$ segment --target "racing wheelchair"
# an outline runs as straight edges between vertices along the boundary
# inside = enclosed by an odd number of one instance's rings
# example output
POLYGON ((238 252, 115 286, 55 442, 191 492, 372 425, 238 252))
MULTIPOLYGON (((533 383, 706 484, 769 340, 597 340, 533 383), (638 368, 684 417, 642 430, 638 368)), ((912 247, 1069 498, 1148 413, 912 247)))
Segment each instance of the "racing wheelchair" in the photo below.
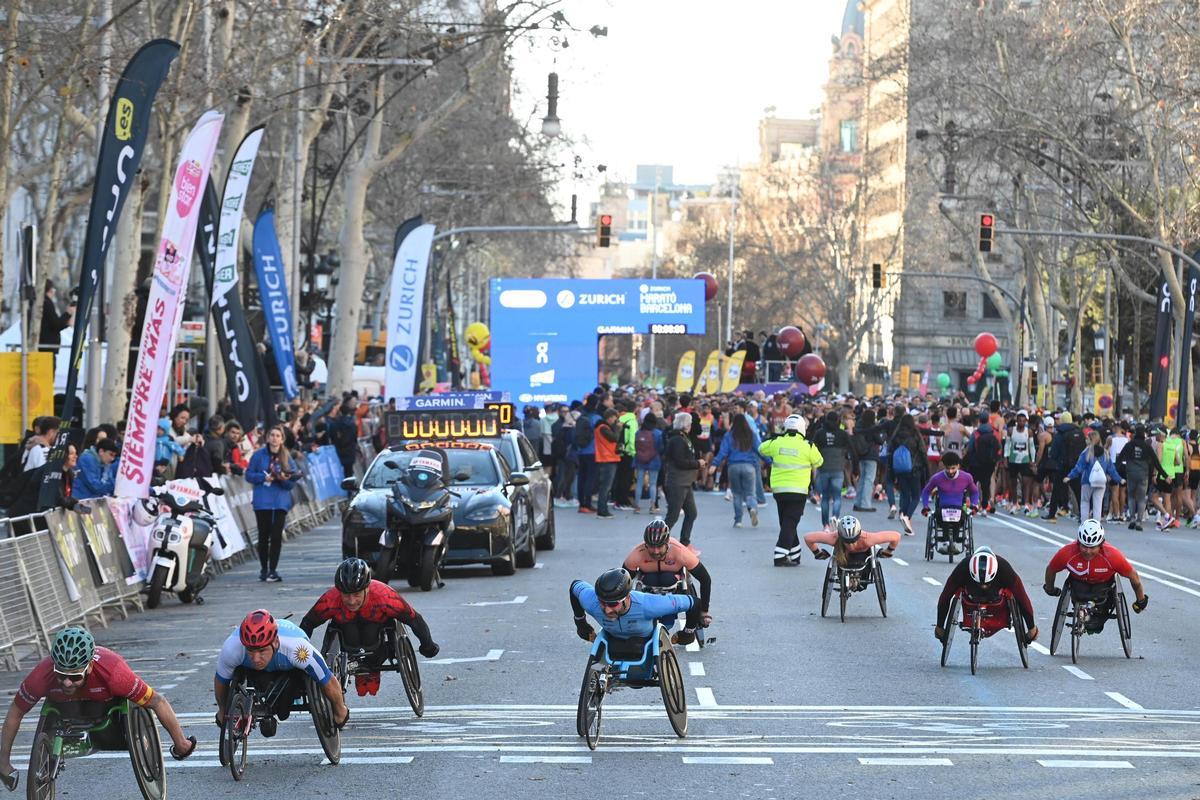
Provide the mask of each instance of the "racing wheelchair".
POLYGON ((887 596, 885 579, 878 552, 880 547, 876 546, 867 551, 856 553, 851 553, 849 563, 845 566, 838 565, 835 556, 829 559, 822 587, 821 608, 821 617, 826 616, 832 595, 836 588, 839 595, 841 622, 845 622, 847 600, 854 593, 862 591, 874 584, 882 616, 887 617, 887 596))
MULTIPOLYGON (((639 570, 633 574, 633 587, 636 591, 658 595, 669 595, 673 594, 688 595, 698 602, 699 592, 687 569, 683 569, 678 573, 643 573, 639 570)), ((703 649, 707 643, 715 642, 716 638, 707 636, 707 627, 702 625, 695 630, 696 644, 703 649)), ((671 626, 664 618, 663 623, 669 630, 671 626)))
POLYGON ((946 667, 956 629, 960 628, 970 636, 970 666, 972 676, 977 672, 979 646, 982 640, 1004 629, 1013 629, 1022 666, 1028 670, 1028 632, 1017 600, 1005 589, 998 600, 989 602, 973 600, 961 593, 951 599, 946 625, 946 634, 942 645, 941 666, 946 667))
POLYGON ((670 724, 678 737, 683 738, 687 733, 686 691, 681 671, 666 628, 659 622, 654 633, 646 639, 610 639, 603 630, 598 633, 590 652, 581 687, 577 710, 577 734, 585 738, 589 749, 595 750, 599 743, 602 717, 602 705, 606 696, 624 686, 635 688, 659 687, 670 724))
POLYGON ((1093 616, 1104 614, 1104 620, 1116 619, 1121 642, 1126 658, 1132 658, 1131 627, 1128 604, 1118 576, 1114 577, 1112 583, 1099 585, 1089 593, 1081 587, 1095 586, 1090 584, 1083 584, 1077 589, 1074 581, 1068 576, 1061 591, 1052 626, 1051 655, 1056 655, 1065 628, 1070 627, 1072 663, 1077 663, 1082 639, 1093 616))
MULTIPOLYGON (((265 690, 256 686, 245 669, 239 667, 230 686, 225 719, 220 731, 219 760, 223 766, 228 766, 234 779, 239 782, 244 775, 247 764, 249 736, 260 720, 273 716, 278 702, 291 689, 291 682, 299 679, 300 672, 263 673, 273 677, 265 690)), ((334 722, 332 706, 319 685, 309 675, 303 674, 303 691, 293 701, 289 712, 306 711, 310 714, 324 753, 332 765, 339 764, 341 753, 340 730, 334 722)))
POLYGON ((417 717, 423 716, 424 701, 420 674, 415 652, 403 623, 398 620, 393 620, 379 626, 377 637, 371 647, 353 647, 347 645, 345 632, 333 622, 328 623, 322 646, 322 652, 331 670, 345 693, 352 678, 357 675, 375 672, 392 671, 399 673, 410 706, 417 717))
POLYGON ((138 787, 144 800, 163 800, 166 796, 166 778, 158 730, 152 714, 148 709, 125 700, 110 703, 100 718, 85 719, 69 716, 65 710, 47 701, 43 703, 31 750, 27 778, 27 799, 32 800, 52 800, 56 795, 56 782, 68 758, 86 756, 99 749, 120 749, 118 742, 122 742, 129 753, 138 787))
POLYGON ((974 550, 973 517, 965 507, 942 507, 940 503, 936 503, 928 519, 925 547, 925 560, 932 561, 938 553, 947 555, 949 562, 953 563, 956 558, 951 545, 959 546, 963 557, 968 559, 974 550))

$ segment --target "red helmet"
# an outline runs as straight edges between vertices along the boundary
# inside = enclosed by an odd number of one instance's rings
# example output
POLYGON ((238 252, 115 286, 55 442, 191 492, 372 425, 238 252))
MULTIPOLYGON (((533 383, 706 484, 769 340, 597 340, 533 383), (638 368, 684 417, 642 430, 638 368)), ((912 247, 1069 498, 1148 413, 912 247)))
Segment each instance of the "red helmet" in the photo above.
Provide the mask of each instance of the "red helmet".
POLYGON ((243 646, 256 649, 272 645, 276 640, 278 633, 278 627, 274 618, 268 610, 259 609, 249 613, 244 619, 239 628, 240 640, 243 646))

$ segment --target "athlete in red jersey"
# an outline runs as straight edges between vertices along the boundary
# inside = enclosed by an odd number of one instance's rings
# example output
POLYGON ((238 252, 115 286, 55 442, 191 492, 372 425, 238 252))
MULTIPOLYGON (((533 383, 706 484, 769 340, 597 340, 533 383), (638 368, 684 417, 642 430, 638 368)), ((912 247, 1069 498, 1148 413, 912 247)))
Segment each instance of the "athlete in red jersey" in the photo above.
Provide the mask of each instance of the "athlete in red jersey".
MULTIPOLYGON (((42 699, 72 718, 101 721, 113 703, 126 700, 152 710, 172 738, 171 754, 179 761, 190 756, 196 746, 196 738, 186 736, 171 706, 164 696, 156 693, 134 672, 123 658, 113 651, 96 645, 90 633, 80 628, 66 628, 57 635, 51 648, 51 655, 39 662, 20 684, 0 731, 0 779, 12 790, 16 785, 16 776, 10 761, 12 747, 22 719, 42 699)), ((126 750, 122 725, 111 726, 92 735, 92 743, 103 749, 126 750)))
MULTIPOLYGON (((350 558, 342 562, 335 575, 335 586, 324 593, 305 615, 298 626, 310 637, 313 631, 326 621, 333 621, 342 633, 344 646, 352 648, 370 648, 380 641, 381 628, 396 619, 409 626, 420 641, 419 652, 427 658, 434 658, 441 648, 433 641, 428 627, 424 620, 400 594, 384 583, 371 579, 369 566, 362 559, 350 558)), ((380 684, 379 672, 355 675, 358 696, 377 693, 380 684)), ((387 654, 379 652, 376 656, 381 663, 387 654)))
MULTIPOLYGON (((1117 575, 1128 579, 1137 599, 1131 606, 1136 613, 1141 613, 1147 606, 1148 600, 1137 572, 1120 550, 1106 542, 1103 528, 1099 520, 1087 519, 1080 525, 1076 542, 1064 546, 1054 555, 1046 568, 1044 590, 1049 596, 1057 596, 1062 592, 1055 584, 1055 575, 1065 569, 1069 574, 1067 582, 1075 601, 1104 600, 1104 610, 1112 612, 1114 598, 1112 590, 1117 575)), ((1090 616, 1087 627, 1089 632, 1096 632, 1102 629, 1108 613, 1090 616)))

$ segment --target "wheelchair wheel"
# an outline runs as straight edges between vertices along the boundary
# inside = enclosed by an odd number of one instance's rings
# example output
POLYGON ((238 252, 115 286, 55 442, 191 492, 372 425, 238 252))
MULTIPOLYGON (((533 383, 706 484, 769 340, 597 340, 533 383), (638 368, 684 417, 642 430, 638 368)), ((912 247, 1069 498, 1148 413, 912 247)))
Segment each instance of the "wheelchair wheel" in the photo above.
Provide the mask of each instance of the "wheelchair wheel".
POLYGON ((1055 655, 1059 646, 1064 629, 1070 602, 1069 582, 1063 588, 1059 598, 1051 628, 1051 638, 1050 651, 1052 656, 1055 655))
POLYGON ((973 528, 973 521, 971 516, 967 515, 965 519, 964 528, 964 558, 968 559, 973 555, 975 547, 973 528))
POLYGON ((971 674, 974 676, 977 672, 979 646, 982 640, 981 617, 981 612, 976 608, 971 615, 970 644, 970 666, 971 674))
POLYGON ((27 800, 54 800, 56 793, 55 781, 58 769, 58 762, 53 755, 53 737, 50 731, 46 730, 45 717, 40 717, 31 750, 26 779, 27 800))
POLYGON ((840 601, 840 616, 841 622, 845 623, 846 607, 850 592, 849 589, 849 574, 844 569, 837 569, 840 601))
POLYGON ((664 632, 660 638, 660 648, 657 667, 661 693, 670 723, 677 736, 682 738, 687 736, 687 727, 686 689, 676 655, 669 639, 664 632))
POLYGON ((141 706, 131 704, 124 720, 126 740, 136 780, 144 800, 163 800, 166 796, 166 779, 159 733, 154 718, 149 710, 141 706))
POLYGON ((595 750, 599 744, 602 719, 602 705, 605 694, 605 686, 600 678, 602 668, 595 666, 593 661, 589 658, 589 664, 581 690, 577 714, 577 725, 590 750, 595 750))
POLYGON ((1127 658, 1132 658, 1131 624, 1130 619, 1129 610, 1124 592, 1118 591, 1115 605, 1118 625, 1118 630, 1121 640, 1122 647, 1127 658))
POLYGON ((1073 664, 1077 664, 1081 641, 1084 629, 1084 613, 1082 609, 1076 609, 1073 617, 1071 635, 1071 656, 1073 664))
POLYGON ((341 753, 340 734, 334 723, 332 706, 329 700, 324 694, 321 686, 311 678, 306 676, 305 681, 305 687, 309 709, 320 743, 325 754, 331 764, 336 766, 339 762, 341 753))
POLYGON ((872 563, 873 579, 882 616, 887 618, 886 587, 882 566, 878 557, 872 557, 872 563))
POLYGON ((959 598, 956 594, 951 600, 949 609, 946 620, 946 635, 942 644, 941 667, 946 666, 951 648, 954 635, 958 627, 959 598))
POLYGON ((1015 598, 1009 597, 1008 604, 1010 619, 1017 644, 1019 655, 1024 669, 1029 668, 1027 637, 1028 633, 1026 629, 1024 619, 1021 614, 1019 605, 1015 598))
POLYGON ((422 717, 424 710, 424 701, 418 664, 412 644, 403 628, 398 628, 396 633, 395 654, 405 692, 411 708, 417 717, 422 717))
POLYGON ((321 650, 326 662, 345 694, 349 684, 348 663, 343 646, 341 632, 335 628, 330 623, 325 632, 321 650))
POLYGON ((588 717, 585 713, 587 694, 590 690, 589 682, 592 677, 592 666, 597 662, 594 657, 589 655, 582 682, 577 707, 577 733, 580 738, 585 737, 588 726, 588 717))
POLYGON ((825 618, 833 588, 835 582, 834 569, 834 562, 831 557, 827 566, 822 589, 821 610, 821 616, 825 618))
POLYGON ((925 544, 925 560, 932 561, 934 557, 935 535, 936 531, 934 518, 932 516, 928 519, 927 528, 927 532, 925 544))
POLYGON ((244 693, 235 689, 229 703, 222 733, 223 749, 221 755, 222 762, 228 765, 235 781, 241 781, 247 765, 247 752, 248 738, 252 725, 253 717, 252 700, 244 693))

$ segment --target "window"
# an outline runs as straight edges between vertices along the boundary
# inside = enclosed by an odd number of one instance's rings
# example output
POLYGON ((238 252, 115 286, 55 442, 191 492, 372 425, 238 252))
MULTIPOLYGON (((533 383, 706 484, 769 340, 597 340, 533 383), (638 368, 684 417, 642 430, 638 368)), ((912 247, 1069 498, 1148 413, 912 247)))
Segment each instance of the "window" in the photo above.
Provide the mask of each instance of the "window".
POLYGON ((850 119, 852 120, 843 120, 840 125, 841 151, 845 153, 853 153, 858 151, 858 120, 850 119))
POLYGON ((943 314, 945 319, 966 319, 966 292, 954 291, 943 291, 943 314))
POLYGON ((990 294, 986 291, 981 294, 982 300, 982 317, 985 319, 1001 319, 1002 315, 992 300, 990 294))

